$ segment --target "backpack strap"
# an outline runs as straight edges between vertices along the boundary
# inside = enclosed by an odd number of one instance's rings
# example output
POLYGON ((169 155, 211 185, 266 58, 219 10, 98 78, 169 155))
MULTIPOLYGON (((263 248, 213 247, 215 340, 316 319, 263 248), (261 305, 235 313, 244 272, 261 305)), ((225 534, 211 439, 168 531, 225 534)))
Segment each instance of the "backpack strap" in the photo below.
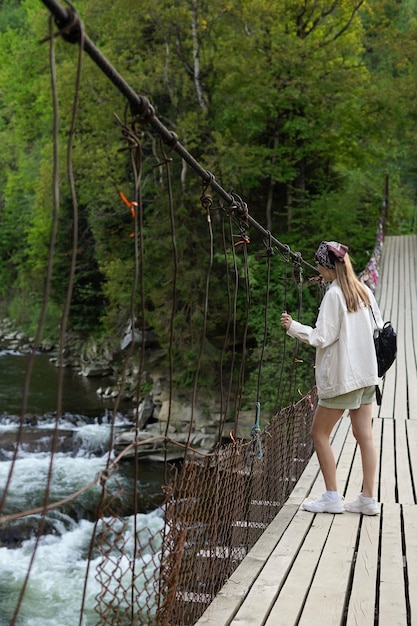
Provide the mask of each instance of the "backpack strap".
POLYGON ((380 330, 377 323, 373 310, 371 305, 369 305, 369 308, 371 312, 375 325, 375 329, 376 329, 380 330))

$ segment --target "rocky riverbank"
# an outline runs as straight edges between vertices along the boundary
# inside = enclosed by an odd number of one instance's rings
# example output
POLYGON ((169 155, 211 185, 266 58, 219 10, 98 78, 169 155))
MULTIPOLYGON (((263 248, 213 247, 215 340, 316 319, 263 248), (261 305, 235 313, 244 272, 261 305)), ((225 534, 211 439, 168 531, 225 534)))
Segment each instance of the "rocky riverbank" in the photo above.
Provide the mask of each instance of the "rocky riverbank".
MULTIPOLYGON (((218 395, 206 393, 192 408, 191 394, 170 394, 168 374, 163 364, 163 354, 153 338, 149 338, 144 360, 141 382, 138 356, 127 356, 127 342, 125 334, 120 343, 124 343, 124 350, 111 351, 108 347, 100 347, 93 341, 82 344, 78 341, 70 343, 63 359, 58 359, 57 347, 50 342, 44 342, 36 351, 49 354, 49 359, 54 365, 69 368, 80 376, 96 380, 95 393, 103 399, 108 407, 128 406, 126 426, 118 433, 115 443, 115 454, 120 453, 132 443, 135 435, 132 426, 139 427, 139 457, 163 460, 167 452, 169 458, 182 457, 183 445, 187 442, 191 421, 193 425, 190 441, 192 447, 206 451, 213 449, 219 441, 219 422, 221 418, 218 395), (165 434, 170 439, 168 445, 164 440, 165 434), (138 393, 139 384, 143 393, 138 393), (107 381, 100 385, 100 380, 107 381)), ((0 350, 29 353, 35 349, 33 339, 15 329, 11 319, 0 320, 0 350)), ((254 422, 254 412, 240 414, 240 432, 234 435, 250 439, 250 429, 254 422)), ((234 429, 234 424, 230 423, 224 426, 220 439, 229 439, 229 431, 234 429)), ((33 426, 42 416, 27 415, 26 428, 33 426)), ((127 456, 133 455, 133 447, 127 456)))
MULTIPOLYGON (((15 351, 26 354, 32 352, 34 349, 34 338, 28 336, 20 330, 17 330, 13 321, 9 318, 0 319, 0 350, 6 350, 15 351)), ((37 348, 37 351, 42 352, 52 352, 55 347, 53 343, 47 340, 42 342, 37 348)))

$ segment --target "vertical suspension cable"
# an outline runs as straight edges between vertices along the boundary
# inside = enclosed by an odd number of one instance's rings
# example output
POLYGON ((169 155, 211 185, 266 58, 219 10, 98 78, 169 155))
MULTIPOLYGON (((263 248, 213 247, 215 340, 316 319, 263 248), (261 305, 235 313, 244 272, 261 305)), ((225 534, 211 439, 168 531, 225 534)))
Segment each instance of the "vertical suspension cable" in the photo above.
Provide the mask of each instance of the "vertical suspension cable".
MULTIPOLYGON (((280 363, 280 370, 278 380, 276 397, 275 404, 275 410, 277 413, 283 404, 283 381, 286 358, 287 350, 287 335, 285 332, 283 335, 283 350, 282 357, 280 363)), ((288 304, 288 259, 281 255, 285 263, 284 264, 285 271, 284 272, 284 285, 283 310, 286 311, 288 304)))
POLYGON ((260 355, 258 371, 256 394, 256 403, 260 402, 260 394, 262 373, 263 361, 267 341, 268 329, 269 296, 270 289, 272 245, 270 232, 267 243, 267 271, 265 293, 264 316, 263 338, 260 355))
MULTIPOLYGON (((300 399, 297 395, 297 367, 299 363, 299 353, 300 341, 295 338, 294 347, 292 353, 292 359, 293 363, 290 374, 289 385, 289 400, 293 403, 300 399)), ((297 287, 297 292, 298 296, 297 301, 297 319, 299 320, 302 315, 302 296, 301 265, 293 262, 292 265, 292 279, 295 283, 297 287)))
POLYGON ((25 375, 22 393, 22 402, 19 425, 13 454, 8 474, 0 502, 0 515, 4 509, 19 450, 23 432, 25 415, 27 411, 28 401, 36 351, 40 344, 45 321, 51 286, 53 261, 57 233, 59 198, 59 143, 58 139, 59 127, 57 88, 55 61, 55 49, 52 24, 52 15, 48 20, 50 46, 49 50, 50 72, 53 113, 53 155, 52 159, 53 165, 52 206, 53 206, 51 232, 49 246, 46 275, 41 309, 34 340, 34 347, 30 353, 25 375))
MULTIPOLYGON (((227 295, 227 319, 222 348, 220 363, 220 417, 218 425, 218 442, 221 442, 224 425, 227 417, 229 407, 233 376, 235 353, 235 333, 236 319, 232 320, 232 315, 233 309, 232 304, 231 281, 231 275, 227 253, 228 249, 226 240, 225 217, 223 216, 221 220, 221 237, 225 268, 227 295), (232 345, 232 354, 228 377, 228 381, 225 380, 225 365, 226 355, 231 343, 232 345), (231 327, 233 329, 232 342, 230 338, 231 327), (225 385, 227 383, 228 393, 225 393, 225 385)), ((231 224, 230 216, 228 216, 228 222, 230 233, 231 234, 230 226, 231 224)), ((232 240, 232 235, 229 239, 232 240)))
MULTIPOLYGON (((78 109, 79 92, 82 72, 83 31, 81 28, 75 91, 67 149, 67 170, 73 204, 73 241, 70 273, 64 310, 61 320, 58 361, 59 366, 56 416, 51 443, 51 452, 45 489, 43 508, 37 534, 25 577, 11 621, 9 626, 15 626, 29 580, 37 551, 45 526, 53 473, 53 465, 58 437, 59 422, 62 412, 63 382, 63 374, 64 370, 62 361, 67 323, 72 294, 76 263, 78 232, 78 209, 72 169, 72 145, 78 109)), ((53 99, 54 123, 54 138, 53 205, 54 205, 48 264, 48 270, 43 303, 38 329, 39 338, 35 341, 35 346, 39 342, 45 321, 50 292, 52 278, 53 264, 58 226, 58 217, 60 200, 59 195, 59 119, 55 61, 55 52, 54 39, 52 35, 52 21, 49 19, 51 80, 53 99)), ((22 411, 22 422, 25 413, 31 375, 34 359, 34 350, 25 382, 25 392, 22 411)))
MULTIPOLYGON (((171 170, 171 159, 169 159, 161 141, 160 148, 162 159, 162 163, 165 167, 168 197, 168 207, 170 222, 171 240, 174 268, 172 280, 172 303, 169 328, 168 360, 169 364, 169 398, 168 413, 165 431, 165 437, 168 436, 171 419, 173 395, 174 361, 173 347, 174 345, 174 327, 175 317, 177 310, 177 292, 178 270, 178 252, 176 238, 176 230, 174 206, 171 170)), ((164 452, 164 457, 165 479, 167 482, 167 448, 165 445, 164 452)))
POLYGON ((246 309, 246 318, 243 332, 241 360, 238 378, 237 403, 235 417, 235 432, 237 432, 242 399, 243 393, 246 362, 246 356, 247 342, 251 304, 251 297, 247 246, 244 242, 243 247, 244 264, 245 278, 246 309))
MULTIPOLYGON (((173 255, 174 269, 172 279, 172 303, 169 327, 168 360, 169 368, 169 400, 167 422, 165 430, 165 437, 168 437, 171 414, 173 395, 174 359, 173 351, 174 341, 174 323, 177 310, 177 291, 178 269, 178 253, 176 237, 176 229, 171 172, 171 160, 167 155, 161 141, 160 148, 162 159, 162 164, 164 165, 167 184, 168 198, 168 207, 170 220, 171 242, 173 255)), ((162 610, 163 599, 163 584, 162 575, 158 579, 158 592, 157 614, 159 615, 162 610)), ((167 446, 164 446, 164 470, 165 484, 168 484, 167 446)), ((164 546, 168 532, 167 524, 164 524, 162 532, 162 546, 164 546)))
MULTIPOLYGON (((138 397, 137 407, 139 408, 139 396, 141 392, 144 368, 145 340, 146 327, 144 281, 144 244, 143 203, 141 182, 142 176, 142 155, 141 144, 137 132, 133 133, 138 139, 134 150, 130 151, 132 168, 134 176, 134 200, 138 209, 134 214, 134 276, 132 288, 131 307, 131 313, 132 327, 134 332, 136 304, 135 306, 136 293, 139 283, 140 287, 141 322, 141 343, 137 393, 138 397)), ((132 623, 134 622, 135 592, 135 573, 138 550, 138 530, 137 526, 138 500, 138 494, 137 485, 139 481, 139 456, 136 448, 134 457, 133 522, 134 541, 133 543, 132 576, 130 610, 132 623)), ((137 409, 135 424, 135 441, 139 441, 139 412, 137 409)), ((135 343, 132 336, 132 345, 135 343)))
POLYGON ((206 212, 208 230, 210 247, 209 260, 206 276, 203 309, 203 321, 199 348, 195 372, 192 392, 191 409, 190 421, 188 430, 187 447, 190 445, 192 428, 193 428, 198 385, 200 374, 203 353, 203 349, 206 337, 208 314, 209 290, 214 257, 214 247, 213 230, 211 218, 212 199, 206 192, 209 182, 203 185, 201 197, 201 203, 206 212))

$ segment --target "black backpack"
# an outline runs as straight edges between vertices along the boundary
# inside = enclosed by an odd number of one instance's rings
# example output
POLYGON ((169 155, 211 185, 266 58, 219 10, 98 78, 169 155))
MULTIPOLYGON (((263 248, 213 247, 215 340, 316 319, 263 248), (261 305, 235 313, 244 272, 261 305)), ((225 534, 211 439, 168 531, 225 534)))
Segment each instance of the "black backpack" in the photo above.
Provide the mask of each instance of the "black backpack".
MULTIPOLYGON (((378 369, 378 377, 383 377, 395 360, 397 352, 397 337, 393 327, 390 321, 384 323, 384 325, 381 330, 377 326, 376 320, 371 306, 370 307, 376 328, 374 332, 374 340, 378 369)), ((382 396, 378 385, 376 385, 376 394, 377 404, 381 405, 382 396)))
POLYGON ((389 321, 384 324, 383 329, 377 329, 374 334, 374 339, 378 368, 378 376, 380 377, 384 376, 395 360, 397 353, 397 337, 393 327, 389 321))

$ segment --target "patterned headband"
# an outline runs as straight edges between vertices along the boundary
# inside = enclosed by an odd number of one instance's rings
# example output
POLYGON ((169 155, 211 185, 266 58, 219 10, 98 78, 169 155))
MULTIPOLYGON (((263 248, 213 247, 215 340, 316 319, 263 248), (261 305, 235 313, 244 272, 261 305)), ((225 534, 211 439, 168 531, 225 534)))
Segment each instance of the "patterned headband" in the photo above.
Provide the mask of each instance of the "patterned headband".
POLYGON ((348 250, 348 247, 340 243, 333 241, 329 242, 325 241, 322 241, 315 254, 314 258, 317 263, 329 269, 335 269, 335 264, 331 259, 330 254, 335 257, 341 262, 344 262, 344 257, 348 250))

